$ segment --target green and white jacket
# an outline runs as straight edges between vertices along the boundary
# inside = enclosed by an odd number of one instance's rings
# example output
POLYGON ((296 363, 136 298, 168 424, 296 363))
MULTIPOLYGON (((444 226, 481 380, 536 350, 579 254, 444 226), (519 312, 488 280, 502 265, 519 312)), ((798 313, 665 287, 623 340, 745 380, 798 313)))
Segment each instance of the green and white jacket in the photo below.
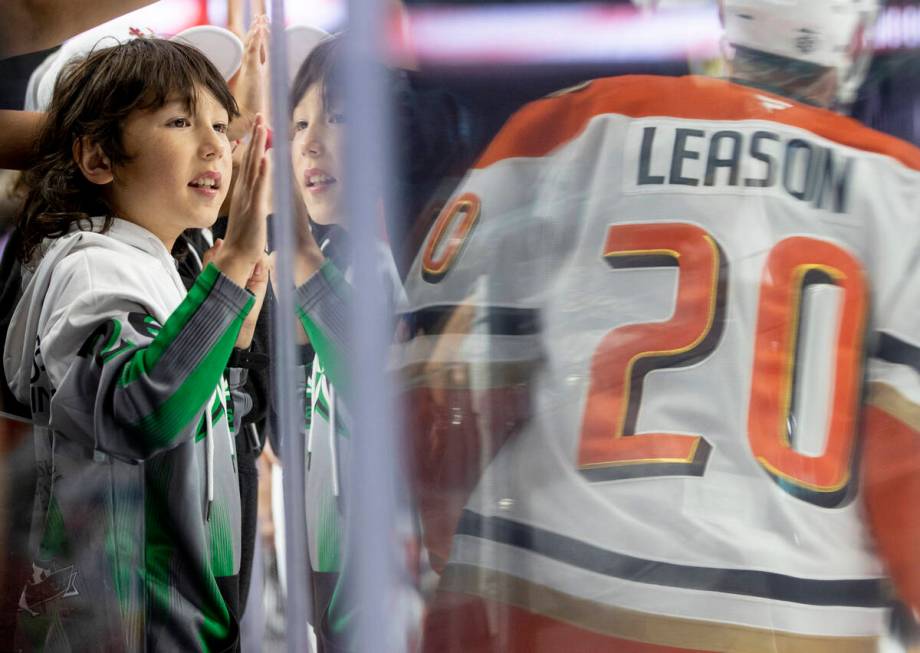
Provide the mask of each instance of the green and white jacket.
POLYGON ((233 434, 241 415, 248 410, 248 398, 235 390, 243 384, 243 371, 225 369, 240 327, 255 300, 210 264, 186 293, 169 252, 151 232, 118 218, 106 234, 77 230, 49 244, 17 307, 4 349, 4 371, 17 398, 31 406, 39 478, 32 526, 34 573, 20 600, 21 627, 37 650, 219 651, 234 647, 238 637, 238 576, 240 561, 240 504, 233 434))
MULTIPOLYGON (((354 444, 351 437, 351 415, 345 397, 347 390, 348 362, 344 355, 350 348, 345 338, 353 292, 349 267, 343 272, 328 258, 318 272, 297 289, 295 297, 299 318, 316 354, 311 365, 305 370, 304 411, 307 437, 306 508, 309 554, 313 585, 314 628, 326 651, 348 650, 347 631, 355 610, 354 602, 343 597, 345 567, 349 554, 345 534, 344 493, 354 444)), ((405 305, 405 297, 391 252, 383 242, 377 244, 377 265, 386 290, 385 300, 394 311, 405 305)))

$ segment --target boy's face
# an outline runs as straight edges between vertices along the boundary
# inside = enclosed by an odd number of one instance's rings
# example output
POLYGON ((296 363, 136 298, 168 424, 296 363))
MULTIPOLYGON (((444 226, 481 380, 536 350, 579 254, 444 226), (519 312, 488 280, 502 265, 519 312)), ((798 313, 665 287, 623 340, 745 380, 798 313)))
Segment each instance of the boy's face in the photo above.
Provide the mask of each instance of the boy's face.
POLYGON ((184 229, 210 227, 217 218, 219 209, 229 189, 232 171, 230 143, 227 136, 229 117, 226 110, 210 92, 198 87, 196 106, 194 112, 180 100, 176 99, 153 111, 134 111, 122 125, 123 144, 131 160, 114 168, 109 199, 118 215, 147 229, 159 237, 169 249, 184 229))
POLYGON ((324 107, 321 84, 314 84, 309 88, 295 108, 292 117, 293 138, 292 149, 292 159, 294 178, 310 216, 316 223, 325 224, 339 223, 342 217, 344 164, 343 166, 344 113, 341 106, 324 107))

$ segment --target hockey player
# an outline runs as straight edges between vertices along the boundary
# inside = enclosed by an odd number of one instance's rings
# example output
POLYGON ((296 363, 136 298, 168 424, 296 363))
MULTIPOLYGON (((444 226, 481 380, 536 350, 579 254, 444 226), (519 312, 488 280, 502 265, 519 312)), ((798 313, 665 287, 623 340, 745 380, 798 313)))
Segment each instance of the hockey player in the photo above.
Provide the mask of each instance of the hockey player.
POLYGON ((920 500, 920 333, 917 202, 920 198, 920 150, 825 109, 850 100, 867 61, 865 36, 877 10, 876 2, 833 0, 725 0, 722 7, 726 41, 733 51, 731 80, 634 76, 596 80, 529 104, 514 116, 490 145, 433 227, 406 281, 416 333, 407 348, 415 473, 427 547, 443 575, 425 627, 425 651, 807 652, 875 651, 887 621, 890 577, 901 599, 920 609, 917 505, 920 500))

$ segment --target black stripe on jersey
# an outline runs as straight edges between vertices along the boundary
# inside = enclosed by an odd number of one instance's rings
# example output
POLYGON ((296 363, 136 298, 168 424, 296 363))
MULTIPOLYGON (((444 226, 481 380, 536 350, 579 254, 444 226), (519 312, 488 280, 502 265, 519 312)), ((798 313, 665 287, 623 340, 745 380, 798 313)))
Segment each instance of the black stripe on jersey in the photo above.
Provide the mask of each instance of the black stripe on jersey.
POLYGON ((770 572, 691 566, 644 559, 599 548, 588 543, 501 517, 487 517, 465 509, 457 529, 457 534, 476 537, 527 550, 567 564, 601 574, 630 581, 663 586, 740 595, 808 605, 871 608, 885 607, 890 604, 884 593, 882 579, 860 579, 818 580, 801 578, 770 572))
MULTIPOLYGON (((514 336, 534 335, 540 332, 539 312, 535 309, 490 306, 480 309, 486 314, 477 320, 478 325, 483 319, 487 322, 489 335, 514 336)), ((406 321, 410 328, 410 333, 417 334, 419 330, 424 330, 426 335, 438 335, 443 333, 446 324, 458 305, 441 305, 430 307, 413 312, 404 313, 399 316, 406 321)))
POLYGON ((872 356, 878 359, 895 364, 907 365, 920 373, 920 348, 910 344, 886 332, 879 332, 878 342, 872 356))

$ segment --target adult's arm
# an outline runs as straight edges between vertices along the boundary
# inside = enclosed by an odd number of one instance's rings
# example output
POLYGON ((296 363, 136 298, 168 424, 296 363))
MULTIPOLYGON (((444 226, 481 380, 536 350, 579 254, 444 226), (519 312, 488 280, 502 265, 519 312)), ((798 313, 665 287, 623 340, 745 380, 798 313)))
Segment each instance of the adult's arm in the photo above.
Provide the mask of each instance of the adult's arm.
POLYGON ((7 110, 0 110, 0 168, 6 169, 21 170, 30 166, 33 158, 38 137, 44 121, 45 113, 7 110))
POLYGON ((77 34, 129 12, 153 3, 156 0, 4 0, 0 28, 0 59, 50 48, 77 34))

